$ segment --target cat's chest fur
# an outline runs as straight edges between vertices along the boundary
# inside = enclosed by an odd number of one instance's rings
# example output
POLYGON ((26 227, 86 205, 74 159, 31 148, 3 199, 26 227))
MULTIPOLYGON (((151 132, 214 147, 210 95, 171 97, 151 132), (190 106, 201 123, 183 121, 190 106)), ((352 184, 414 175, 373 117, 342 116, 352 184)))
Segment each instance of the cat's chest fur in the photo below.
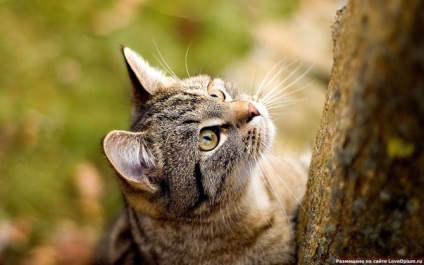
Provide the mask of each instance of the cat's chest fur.
POLYGON ((105 137, 103 146, 106 155, 116 172, 125 202, 124 210, 107 233, 96 255, 95 264, 288 264, 294 261, 294 219, 305 189, 306 171, 295 163, 284 161, 267 153, 275 131, 265 106, 255 97, 248 96, 224 81, 206 76, 200 76, 182 80, 167 77, 147 64, 144 60, 128 48, 124 48, 123 52, 134 88, 133 95, 131 131, 112 131, 105 137))

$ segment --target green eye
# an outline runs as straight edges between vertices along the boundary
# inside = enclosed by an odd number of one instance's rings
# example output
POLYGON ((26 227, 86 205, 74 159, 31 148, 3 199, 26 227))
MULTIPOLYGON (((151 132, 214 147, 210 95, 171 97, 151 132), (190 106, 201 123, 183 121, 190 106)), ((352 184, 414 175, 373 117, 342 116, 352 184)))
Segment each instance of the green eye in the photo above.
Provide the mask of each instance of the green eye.
POLYGON ((213 131, 209 129, 202 129, 199 135, 199 148, 203 151, 208 151, 212 150, 218 145, 219 141, 219 137, 216 132, 213 131))

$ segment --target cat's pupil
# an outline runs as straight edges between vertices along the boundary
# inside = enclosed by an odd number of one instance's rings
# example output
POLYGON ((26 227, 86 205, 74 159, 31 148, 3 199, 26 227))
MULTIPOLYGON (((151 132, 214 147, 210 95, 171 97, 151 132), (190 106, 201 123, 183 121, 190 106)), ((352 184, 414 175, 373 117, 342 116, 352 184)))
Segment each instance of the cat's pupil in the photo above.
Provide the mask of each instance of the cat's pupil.
POLYGON ((216 94, 210 94, 211 98, 212 97, 218 98, 219 96, 216 94))

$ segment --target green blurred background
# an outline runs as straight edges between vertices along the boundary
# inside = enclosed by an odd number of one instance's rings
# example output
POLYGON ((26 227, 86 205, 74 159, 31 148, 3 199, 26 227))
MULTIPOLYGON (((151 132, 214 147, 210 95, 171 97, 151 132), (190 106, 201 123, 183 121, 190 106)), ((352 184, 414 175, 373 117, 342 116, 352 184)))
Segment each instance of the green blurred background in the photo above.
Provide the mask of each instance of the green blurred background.
POLYGON ((122 44, 140 52, 152 65, 161 66, 155 57, 159 57, 157 48, 177 75, 186 77, 185 58, 188 49, 188 67, 191 74, 206 73, 217 75, 248 58, 261 44, 255 31, 263 21, 284 21, 291 17, 300 4, 296 1, 226 0, 204 1, 175 0, 169 1, 118 0, 33 1, 17 0, 0 0, 0 241, 0 264, 87 264, 94 245, 108 220, 119 211, 121 200, 113 174, 103 156, 100 143, 103 136, 112 129, 127 129, 129 121, 129 83, 120 50, 122 44))

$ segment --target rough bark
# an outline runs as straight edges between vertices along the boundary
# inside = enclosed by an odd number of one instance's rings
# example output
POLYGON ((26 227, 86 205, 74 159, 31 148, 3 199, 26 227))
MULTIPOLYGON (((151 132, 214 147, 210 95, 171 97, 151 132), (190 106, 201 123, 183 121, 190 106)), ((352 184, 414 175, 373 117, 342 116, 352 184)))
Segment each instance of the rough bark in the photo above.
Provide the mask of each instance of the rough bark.
POLYGON ((317 136, 310 171, 307 191, 299 217, 298 234, 298 264, 324 264, 335 263, 335 259, 424 258, 424 1, 418 0, 361 0, 349 1, 346 8, 338 12, 333 26, 334 58, 331 80, 328 89, 320 129, 317 136))

